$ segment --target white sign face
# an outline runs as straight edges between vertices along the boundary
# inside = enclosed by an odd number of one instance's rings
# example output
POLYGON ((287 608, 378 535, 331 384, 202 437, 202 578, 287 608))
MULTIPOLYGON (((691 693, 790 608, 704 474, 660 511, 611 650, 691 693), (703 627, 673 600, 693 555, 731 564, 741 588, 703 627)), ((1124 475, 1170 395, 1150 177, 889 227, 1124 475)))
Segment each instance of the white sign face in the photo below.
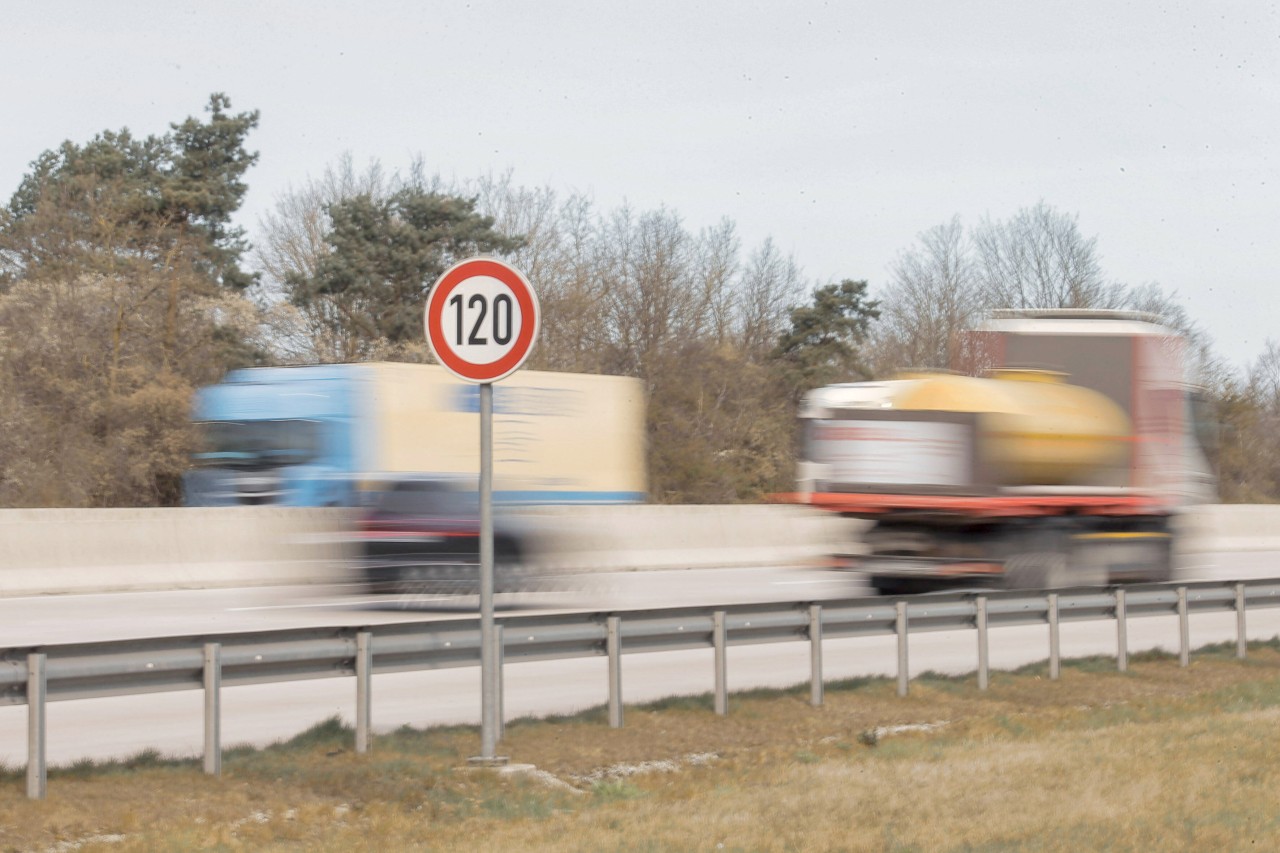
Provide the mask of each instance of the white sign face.
POLYGON ((539 306, 532 288, 520 273, 505 264, 487 259, 472 259, 454 266, 435 283, 428 297, 424 320, 428 342, 440 363, 460 378, 481 383, 497 381, 518 369, 530 353, 538 331, 539 306))
POLYGON ((812 461, 826 466, 826 473, 818 478, 838 483, 857 484, 967 486, 972 478, 970 456, 970 428, 961 424, 938 422, 836 419, 815 421, 810 437, 809 456, 812 461))
POLYGON ((517 310, 515 297, 510 286, 491 276, 473 276, 454 289, 445 304, 444 330, 451 350, 466 361, 477 364, 494 363, 508 354, 515 345, 523 322, 521 312, 517 310))

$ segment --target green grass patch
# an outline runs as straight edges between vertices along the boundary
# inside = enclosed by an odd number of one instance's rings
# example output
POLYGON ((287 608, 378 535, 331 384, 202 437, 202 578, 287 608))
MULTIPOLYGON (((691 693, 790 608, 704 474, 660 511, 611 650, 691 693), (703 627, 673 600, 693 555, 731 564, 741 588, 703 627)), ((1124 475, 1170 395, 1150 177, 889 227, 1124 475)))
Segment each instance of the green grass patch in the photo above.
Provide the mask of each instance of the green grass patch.
POLYGON ((633 783, 625 780, 606 780, 592 784, 591 793, 599 800, 607 802, 618 800, 632 800, 646 796, 645 792, 633 783))
POLYGON ((692 711, 714 711, 714 697, 712 693, 702 693, 667 697, 638 705, 637 710, 648 712, 692 711))

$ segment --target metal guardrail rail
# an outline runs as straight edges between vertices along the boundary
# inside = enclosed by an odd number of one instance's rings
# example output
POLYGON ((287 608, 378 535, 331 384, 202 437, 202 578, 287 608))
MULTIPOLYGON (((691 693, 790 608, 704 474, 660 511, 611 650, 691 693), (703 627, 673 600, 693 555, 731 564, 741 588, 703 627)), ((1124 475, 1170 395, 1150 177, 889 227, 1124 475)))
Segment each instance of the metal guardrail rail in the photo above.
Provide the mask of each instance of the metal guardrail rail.
MULTIPOLYGON (((1117 627, 1117 666, 1127 669, 1127 619, 1134 617, 1178 615, 1181 664, 1188 665, 1190 652, 1189 615, 1194 613, 1235 612, 1237 619, 1237 655, 1245 657, 1247 609, 1280 607, 1280 578, 1239 582, 1174 583, 1123 587, 977 593, 973 592, 890 598, 870 598, 499 617, 495 625, 501 657, 494 673, 500 698, 503 662, 608 656, 608 719, 613 728, 623 725, 622 655, 713 647, 716 713, 727 714, 727 646, 804 640, 811 644, 811 704, 823 702, 822 647, 824 639, 897 635, 897 692, 905 697, 909 687, 908 638, 911 632, 975 629, 977 636, 977 677, 979 690, 987 688, 989 630, 1004 626, 1046 625, 1049 630, 1049 677, 1058 678, 1060 665, 1059 623, 1113 619, 1117 627)), ((211 774, 221 773, 221 688, 331 677, 356 677, 356 752, 370 749, 373 674, 480 665, 480 620, 471 617, 452 620, 136 639, 0 649, 0 705, 28 705, 27 795, 43 799, 47 787, 45 710, 46 702, 193 689, 204 689, 204 770, 211 774)))

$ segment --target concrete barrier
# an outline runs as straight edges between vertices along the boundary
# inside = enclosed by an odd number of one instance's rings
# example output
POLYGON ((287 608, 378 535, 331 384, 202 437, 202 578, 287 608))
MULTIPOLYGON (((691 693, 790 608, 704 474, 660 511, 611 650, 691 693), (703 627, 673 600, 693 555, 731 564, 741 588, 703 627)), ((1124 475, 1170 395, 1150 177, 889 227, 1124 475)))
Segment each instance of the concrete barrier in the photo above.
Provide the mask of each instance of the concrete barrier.
POLYGON ((347 516, 343 511, 326 510, 239 507, 210 509, 0 509, 0 595, 246 586, 331 580, 335 577, 347 552, 333 531, 340 530, 347 516))
MULTIPOLYGON (((330 582, 341 579, 354 554, 351 532, 354 513, 340 510, 239 507, 188 509, 36 509, 0 510, 0 596, 18 595, 223 587, 330 582)), ((856 537, 857 524, 826 513, 789 506, 603 506, 538 508, 519 512, 519 522, 531 532, 537 566, 559 572, 612 571, 719 567, 733 565, 811 565, 856 537)))
POLYGON ((1178 531, 1182 539, 1184 552, 1280 551, 1280 505, 1206 505, 1197 507, 1179 518, 1178 531))
POLYGON ((830 554, 847 549, 865 525, 824 512, 793 506, 751 505, 646 505, 623 507, 554 507, 522 512, 520 518, 537 530, 544 567, 568 571, 619 571, 763 565, 816 565, 830 554))
MULTIPOLYGON (((0 595, 225 587, 330 582, 342 578, 351 557, 351 512, 336 510, 239 507, 199 509, 0 509, 0 595)), ((648 506, 556 507, 525 511, 520 517, 534 532, 544 568, 566 572, 696 568, 753 565, 814 565, 833 552, 848 551, 864 525, 826 513, 790 506, 648 506)), ((1181 551, 1190 554, 1215 551, 1280 550, 1280 506, 1239 505, 1200 507, 1181 518, 1181 551)))

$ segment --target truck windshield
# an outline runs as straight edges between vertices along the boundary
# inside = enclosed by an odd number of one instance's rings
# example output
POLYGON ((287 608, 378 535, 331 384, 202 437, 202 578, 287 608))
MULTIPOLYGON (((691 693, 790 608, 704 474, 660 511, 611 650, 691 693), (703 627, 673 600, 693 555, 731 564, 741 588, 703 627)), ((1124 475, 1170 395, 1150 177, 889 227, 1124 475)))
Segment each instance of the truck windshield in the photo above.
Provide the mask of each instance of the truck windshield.
POLYGON ((267 467, 302 464, 316 457, 321 451, 321 425, 318 421, 295 419, 281 420, 239 421, 212 421, 199 424, 202 435, 201 448, 194 456, 196 463, 209 467, 222 466, 267 467))

